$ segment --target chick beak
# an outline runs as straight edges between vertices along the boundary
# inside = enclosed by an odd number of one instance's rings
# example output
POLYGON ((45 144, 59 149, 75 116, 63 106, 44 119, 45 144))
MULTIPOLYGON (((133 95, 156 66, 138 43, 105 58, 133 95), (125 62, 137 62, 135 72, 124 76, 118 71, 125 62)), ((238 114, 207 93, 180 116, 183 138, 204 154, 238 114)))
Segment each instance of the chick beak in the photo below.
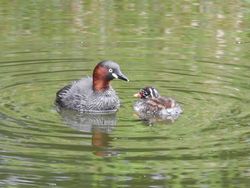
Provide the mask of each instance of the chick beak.
POLYGON ((141 97, 140 93, 137 93, 132 96, 139 98, 141 97))

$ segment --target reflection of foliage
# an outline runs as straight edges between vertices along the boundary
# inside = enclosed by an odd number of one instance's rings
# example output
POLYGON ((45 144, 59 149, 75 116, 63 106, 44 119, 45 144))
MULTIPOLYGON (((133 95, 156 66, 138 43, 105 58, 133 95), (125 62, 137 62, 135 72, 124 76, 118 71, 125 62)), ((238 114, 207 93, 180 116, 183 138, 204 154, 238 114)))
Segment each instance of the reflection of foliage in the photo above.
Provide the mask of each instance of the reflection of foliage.
POLYGON ((249 94, 249 53, 249 44, 244 42, 250 39, 246 34, 250 21, 248 1, 198 1, 194 0, 180 1, 169 0, 165 1, 89 1, 33 1, 29 0, 17 1, 4 0, 0 7, 0 26, 1 100, 1 109, 6 116, 0 123, 2 157, 1 168, 1 184, 24 183, 23 187, 56 185, 64 187, 117 187, 127 185, 134 187, 165 186, 216 187, 249 186, 249 94), (119 112, 118 124, 110 135, 95 134, 97 141, 102 139, 110 151, 117 151, 118 156, 105 158, 95 157, 90 134, 78 132, 62 125, 53 108, 55 93, 59 88, 74 79, 78 79, 83 75, 91 75, 91 71, 98 59, 108 59, 116 60, 130 75, 132 81, 130 85, 113 82, 124 104, 119 112), (132 112, 130 95, 142 86, 151 84, 160 88, 161 93, 168 96, 177 95, 174 97, 184 105, 185 113, 175 124, 150 127, 142 126, 140 122, 135 122, 131 117, 132 112))
MULTIPOLYGON (((59 45, 72 45, 76 49, 83 49, 80 47, 96 47, 92 46, 98 43, 100 48, 105 48, 108 46, 115 49, 119 45, 130 47, 152 48, 156 48, 164 54, 175 57, 174 53, 183 54, 182 58, 195 55, 194 52, 198 55, 202 55, 206 50, 212 52, 206 56, 213 56, 215 52, 217 57, 222 57, 227 54, 222 52, 227 50, 226 43, 235 43, 235 40, 240 40, 240 33, 246 26, 241 22, 245 19, 244 14, 237 6, 225 6, 223 2, 195 1, 185 1, 181 2, 169 1, 162 1, 157 3, 153 3, 142 1, 137 1, 126 3, 118 1, 110 1, 106 2, 98 1, 61 1, 56 3, 52 1, 6 1, 0 6, 0 11, 5 13, 0 15, 0 19, 2 23, 0 38, 2 41, 11 39, 14 40, 30 40, 39 37, 44 37, 37 43, 49 43, 59 42, 59 45), (148 38, 147 43, 142 43, 145 39, 148 38), (239 32, 232 35, 235 30, 239 32), (73 40, 76 44, 72 44, 73 40), (127 41, 134 41, 130 43, 127 41)), ((235 4, 235 0, 230 0, 227 4, 235 4)), ((55 50, 52 45, 50 50, 55 50)))

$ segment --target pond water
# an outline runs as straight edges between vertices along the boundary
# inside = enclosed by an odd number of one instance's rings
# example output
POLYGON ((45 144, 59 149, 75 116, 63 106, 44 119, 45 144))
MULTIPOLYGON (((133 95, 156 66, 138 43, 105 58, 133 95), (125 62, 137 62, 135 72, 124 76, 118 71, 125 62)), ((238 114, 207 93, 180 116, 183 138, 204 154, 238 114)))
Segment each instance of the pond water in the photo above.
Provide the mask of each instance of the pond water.
POLYGON ((96 1, 35 1, 2 1, 0 8, 0 132, 0 187, 157 187, 248 187, 250 183, 250 74, 250 0, 208 1, 204 0, 166 1, 96 1), (54 106, 55 92, 72 81, 91 74, 94 67, 98 62, 106 59, 114 60, 119 63, 123 72, 129 77, 130 83, 117 80, 111 82, 123 104, 117 114, 104 116, 82 116, 74 113, 58 114, 54 106), (150 126, 139 120, 134 114, 132 106, 135 101, 133 95, 142 87, 151 85, 155 86, 163 96, 171 96, 179 102, 185 112, 173 123, 160 122, 150 126))

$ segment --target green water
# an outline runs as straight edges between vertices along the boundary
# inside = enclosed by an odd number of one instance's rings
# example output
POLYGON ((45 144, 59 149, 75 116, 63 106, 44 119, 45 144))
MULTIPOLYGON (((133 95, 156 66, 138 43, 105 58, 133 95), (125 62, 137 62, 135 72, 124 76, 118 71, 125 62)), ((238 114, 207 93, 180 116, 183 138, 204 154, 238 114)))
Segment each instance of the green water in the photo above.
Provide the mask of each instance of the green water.
POLYGON ((78 0, 66 1, 12 1, 2 0, 0 4, 0 166, 0 187, 148 187, 152 188, 171 187, 227 187, 249 187, 250 182, 250 73, 250 0, 210 1, 206 0, 164 1, 118 1, 106 0, 82 1, 78 0), (88 121, 74 113, 68 116, 58 114, 54 105, 55 92, 72 81, 91 74, 95 64, 104 59, 114 60, 120 64, 122 71, 130 78, 130 83, 114 80, 112 84, 123 103, 117 115, 105 117, 88 117, 88 121), (163 96, 171 96, 181 104, 184 112, 175 123, 157 123, 152 126, 147 126, 135 116, 132 107, 135 100, 132 96, 142 87, 154 85, 163 96), (98 119, 105 123, 101 125, 91 122, 98 119))

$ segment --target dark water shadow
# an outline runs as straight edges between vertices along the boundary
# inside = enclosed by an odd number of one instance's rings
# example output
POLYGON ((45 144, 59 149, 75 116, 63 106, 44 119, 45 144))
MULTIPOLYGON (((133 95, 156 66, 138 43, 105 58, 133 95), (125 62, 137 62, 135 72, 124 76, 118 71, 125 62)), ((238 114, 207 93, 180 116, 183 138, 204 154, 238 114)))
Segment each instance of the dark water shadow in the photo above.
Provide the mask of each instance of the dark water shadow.
POLYGON ((117 122, 116 117, 116 113, 101 114, 85 113, 81 113, 70 110, 57 108, 58 112, 61 116, 65 124, 72 128, 73 129, 86 133, 91 133, 92 145, 93 149, 93 153, 98 156, 105 157, 114 156, 118 155, 118 152, 113 150, 114 149, 110 147, 110 142, 112 141, 112 137, 110 137, 110 133, 112 132, 115 127, 117 122))

